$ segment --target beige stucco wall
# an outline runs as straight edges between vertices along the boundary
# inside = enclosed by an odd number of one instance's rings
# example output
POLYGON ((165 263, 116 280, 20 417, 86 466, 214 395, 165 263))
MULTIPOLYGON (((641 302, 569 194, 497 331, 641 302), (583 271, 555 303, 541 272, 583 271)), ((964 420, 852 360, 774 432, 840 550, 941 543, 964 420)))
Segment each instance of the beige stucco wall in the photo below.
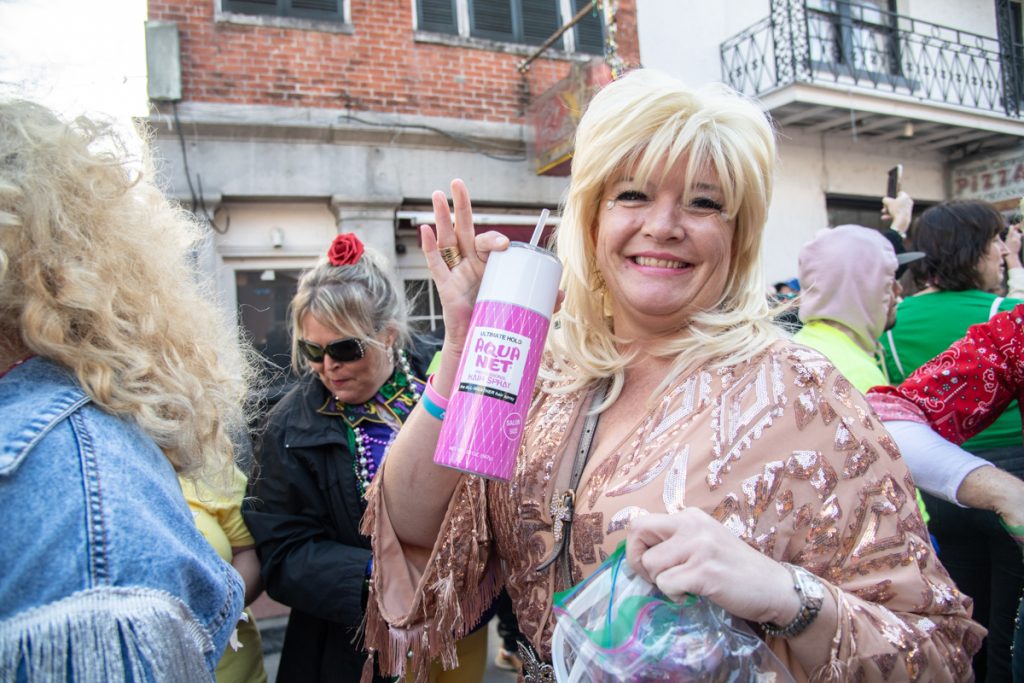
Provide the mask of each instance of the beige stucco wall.
POLYGON ((813 237, 817 230, 827 226, 826 194, 853 195, 880 199, 885 187, 887 170, 895 163, 904 163, 904 189, 917 199, 936 201, 944 198, 943 163, 937 155, 915 153, 907 144, 899 151, 882 149, 876 144, 864 143, 845 136, 804 134, 794 130, 784 130, 781 135, 775 192, 766 227, 764 252, 767 282, 772 282, 795 276, 797 272, 797 255, 801 246, 813 237))

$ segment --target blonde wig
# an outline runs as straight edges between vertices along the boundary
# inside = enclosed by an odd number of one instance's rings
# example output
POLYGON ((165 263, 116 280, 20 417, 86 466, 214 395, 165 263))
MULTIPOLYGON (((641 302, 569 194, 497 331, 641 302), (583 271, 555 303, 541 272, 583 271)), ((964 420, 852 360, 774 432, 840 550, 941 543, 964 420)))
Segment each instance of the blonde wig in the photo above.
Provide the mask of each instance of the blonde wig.
POLYGON ((596 229, 606 186, 627 170, 642 186, 659 166, 666 172, 680 161, 687 162, 686 188, 701 170, 714 169, 724 193, 724 212, 735 225, 727 282, 721 299, 709 310, 696 314, 673 336, 653 340, 656 355, 675 359, 672 372, 657 389, 659 393, 685 369, 699 363, 719 367, 751 359, 779 338, 765 294, 761 251, 763 230, 771 194, 776 150, 774 132, 766 116, 755 104, 720 83, 695 90, 662 73, 641 68, 606 86, 592 101, 578 127, 570 183, 556 240, 557 251, 564 264, 562 287, 566 295, 549 342, 557 362, 571 364, 574 381, 560 390, 572 390, 608 376, 614 380, 605 405, 611 405, 621 389, 625 369, 635 356, 634 340, 617 337, 605 313, 601 294, 605 286, 596 265, 596 229))
POLYGON ((298 348, 302 318, 308 313, 321 323, 332 328, 341 335, 361 338, 371 344, 382 345, 374 337, 382 331, 389 330, 395 335, 396 348, 408 348, 411 340, 408 322, 408 306, 392 274, 392 269, 382 255, 367 247, 358 262, 352 265, 334 266, 324 257, 300 278, 296 293, 291 302, 289 320, 292 343, 292 368, 299 374, 310 369, 298 348))
POLYGON ((42 106, 24 101, 0 101, 0 315, 5 334, 17 336, 32 352, 72 369, 84 390, 101 409, 134 422, 157 443, 179 474, 229 475, 234 453, 233 440, 246 436, 248 383, 254 366, 248 351, 197 281, 190 255, 202 232, 184 211, 173 207, 154 184, 147 152, 134 160, 121 136, 109 125, 82 117, 67 123, 42 106))

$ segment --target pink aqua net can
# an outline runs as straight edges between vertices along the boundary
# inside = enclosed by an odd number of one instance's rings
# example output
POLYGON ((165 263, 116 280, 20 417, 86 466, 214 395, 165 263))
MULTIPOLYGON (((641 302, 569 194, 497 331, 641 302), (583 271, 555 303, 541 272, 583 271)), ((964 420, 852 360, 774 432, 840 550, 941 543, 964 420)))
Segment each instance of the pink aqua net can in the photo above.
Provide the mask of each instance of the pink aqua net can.
POLYGON ((557 294, 562 268, 560 262, 550 251, 523 242, 512 242, 506 251, 493 253, 489 257, 475 305, 467 338, 434 456, 435 463, 492 479, 509 480, 512 476, 557 294))

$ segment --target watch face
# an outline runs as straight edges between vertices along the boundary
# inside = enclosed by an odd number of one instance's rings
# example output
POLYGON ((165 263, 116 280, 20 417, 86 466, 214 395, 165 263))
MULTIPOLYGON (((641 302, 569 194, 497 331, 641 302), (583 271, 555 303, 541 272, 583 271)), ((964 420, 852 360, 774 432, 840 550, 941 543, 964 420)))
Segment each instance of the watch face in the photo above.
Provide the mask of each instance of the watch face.
POLYGON ((811 600, 820 602, 825 597, 825 589, 822 583, 812 574, 806 570, 802 569, 798 569, 797 574, 799 577, 801 591, 811 600))

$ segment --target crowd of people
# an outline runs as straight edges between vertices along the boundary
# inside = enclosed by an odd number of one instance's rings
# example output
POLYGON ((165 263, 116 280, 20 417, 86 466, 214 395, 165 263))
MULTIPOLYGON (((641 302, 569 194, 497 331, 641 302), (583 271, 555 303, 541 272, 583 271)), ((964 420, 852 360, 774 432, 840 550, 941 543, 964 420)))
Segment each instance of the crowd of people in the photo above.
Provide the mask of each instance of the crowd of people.
POLYGON ((799 276, 765 292, 762 248, 774 173, 777 134, 757 104, 719 84, 693 89, 661 73, 637 68, 604 88, 589 104, 576 133, 571 177, 553 247, 565 270, 511 481, 491 480, 433 463, 488 257, 509 247, 505 235, 475 230, 469 187, 460 179, 433 195, 434 225, 420 227, 423 252, 444 311, 443 338, 412 332, 405 293, 387 259, 352 234, 339 234, 301 279, 288 311, 294 387, 268 411, 258 401, 267 367, 208 296, 190 254, 202 229, 159 192, 146 151, 134 156, 112 128, 85 118, 68 121, 31 102, 0 101, 0 509, 11 522, 0 588, 0 677, 4 680, 265 681, 260 634, 247 607, 262 592, 291 608, 276 680, 480 683, 486 666, 488 620, 502 618, 500 660, 528 682, 554 680, 555 595, 585 580, 623 543, 629 568, 670 601, 702 595, 757 635, 795 681, 1024 681, 1024 637, 1016 622, 1024 583, 1024 461, 1018 400, 1024 392, 1024 320, 1019 229, 983 202, 944 202, 913 218, 913 200, 905 194, 881 199, 888 231, 853 224, 823 229, 799 251, 799 276), (915 293, 903 299, 902 270, 908 268, 915 293))

